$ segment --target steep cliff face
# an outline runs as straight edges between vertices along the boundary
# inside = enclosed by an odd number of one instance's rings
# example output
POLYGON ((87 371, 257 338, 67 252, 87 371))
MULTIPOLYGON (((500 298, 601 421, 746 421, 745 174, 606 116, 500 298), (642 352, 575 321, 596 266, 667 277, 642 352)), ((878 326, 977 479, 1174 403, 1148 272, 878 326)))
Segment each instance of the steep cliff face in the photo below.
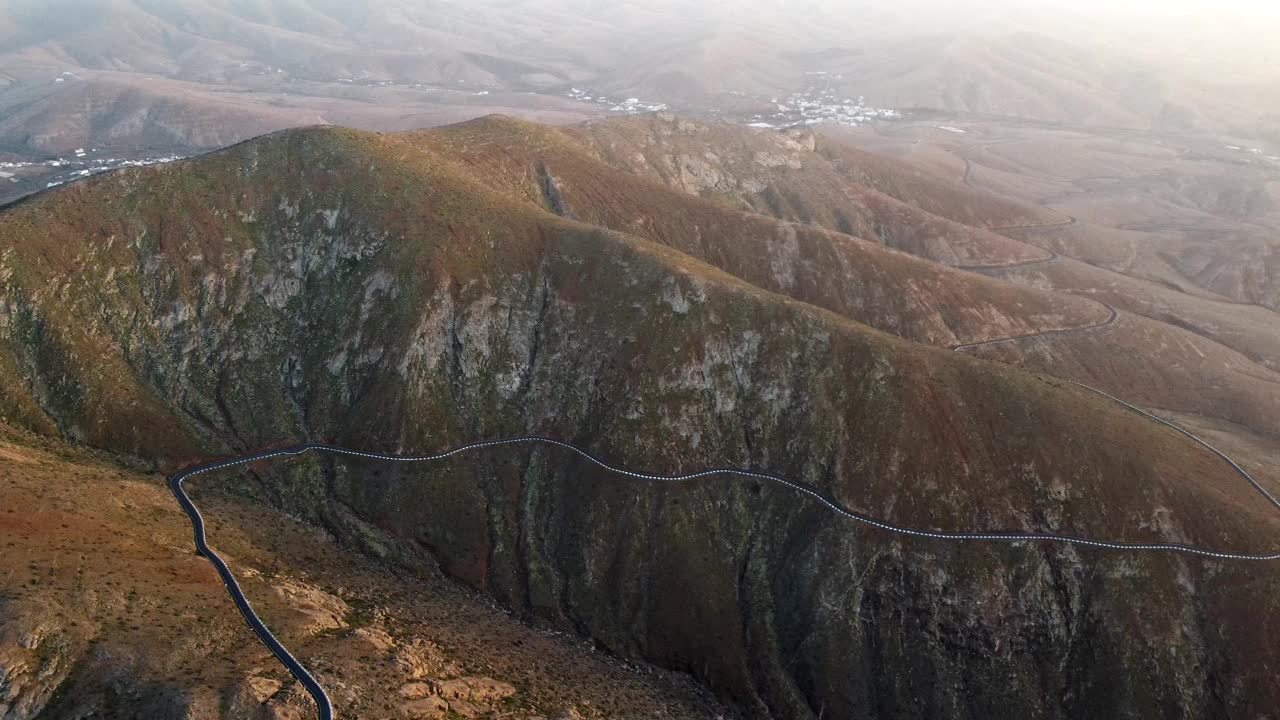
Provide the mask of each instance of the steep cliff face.
MULTIPOLYGON (((1278 524, 1236 476, 1179 436, 1058 382, 893 338, 840 315, 758 287, 668 246, 561 218, 469 179, 454 160, 402 140, 336 130, 287 132, 190 163, 106 177, 13 207, 0 220, 0 409, 28 427, 168 462, 308 437, 379 450, 430 450, 474 439, 535 432, 563 437, 623 464, 665 472, 727 464, 758 467, 812 483, 862 512, 920 528, 1055 530, 1118 540, 1185 541, 1245 552, 1270 548, 1278 524)), ((448 573, 524 614, 588 635, 613 652, 687 671, 759 717, 1254 716, 1280 700, 1268 674, 1280 637, 1238 610, 1275 603, 1277 577, 1240 564, 1031 544, 997 546, 908 540, 851 523, 780 487, 718 480, 675 485, 623 482, 560 450, 506 449, 430 467, 309 460, 265 467, 236 482, 376 553, 365 523, 405 548, 427 548, 448 573)))

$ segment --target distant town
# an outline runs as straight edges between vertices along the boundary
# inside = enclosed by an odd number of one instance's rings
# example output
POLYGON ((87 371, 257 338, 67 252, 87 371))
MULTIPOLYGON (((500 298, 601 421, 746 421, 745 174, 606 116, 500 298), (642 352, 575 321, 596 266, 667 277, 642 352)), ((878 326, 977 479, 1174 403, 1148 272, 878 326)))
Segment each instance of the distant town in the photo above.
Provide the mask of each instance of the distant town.
POLYGON ((0 181, 6 180, 11 183, 18 183, 27 175, 41 176, 46 189, 58 186, 67 182, 103 172, 129 167, 137 167, 164 163, 182 159, 185 155, 171 154, 136 158, 90 157, 99 150, 79 148, 75 150, 70 157, 62 157, 41 161, 18 161, 0 162, 0 181))
POLYGON ((857 127, 875 120, 887 120, 901 118, 900 113, 892 109, 869 106, 863 96, 849 97, 832 89, 831 80, 843 80, 843 75, 816 71, 808 74, 815 79, 804 91, 793 93, 785 97, 770 97, 768 102, 776 108, 773 112, 759 113, 751 116, 748 125, 760 128, 785 128, 826 123, 857 127))
MULTIPOLYGON (((711 112, 722 119, 762 129, 782 129, 826 123, 857 127, 875 120, 888 120, 901 118, 901 114, 896 110, 868 105, 864 96, 851 97, 832 90, 832 80, 843 80, 842 75, 816 71, 807 74, 814 78, 806 89, 783 97, 758 97, 739 92, 730 92, 735 96, 751 100, 755 105, 771 107, 771 110, 746 114, 711 112)), ((631 114, 669 110, 668 104, 634 97, 621 100, 604 94, 573 86, 565 95, 571 98, 604 106, 610 113, 631 114)))

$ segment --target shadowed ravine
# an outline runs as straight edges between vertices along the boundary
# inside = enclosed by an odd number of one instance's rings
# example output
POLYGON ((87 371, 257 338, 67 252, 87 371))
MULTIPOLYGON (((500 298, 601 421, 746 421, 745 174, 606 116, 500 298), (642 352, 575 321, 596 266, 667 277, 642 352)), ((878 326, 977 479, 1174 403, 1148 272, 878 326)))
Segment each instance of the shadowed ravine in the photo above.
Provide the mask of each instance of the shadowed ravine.
MULTIPOLYGON (((994 542, 1058 542, 1127 552, 1169 552, 1231 560, 1270 561, 1280 559, 1280 552, 1257 554, 1221 551, 1198 546, 1175 543, 1122 543, 1063 534, 1004 531, 936 532, 906 527, 876 519, 848 508, 829 494, 810 485, 771 474, 736 468, 713 468, 687 474, 669 475, 639 472, 613 465, 570 443, 549 437, 533 435, 475 442, 430 455, 408 455, 365 452, 319 443, 310 443, 259 452, 230 459, 187 467, 169 478, 169 486, 193 524, 196 550, 213 564, 250 628, 313 697, 321 720, 329 720, 334 717, 331 701, 322 686, 292 654, 279 642, 256 614, 226 564, 207 544, 202 516, 181 485, 189 478, 201 474, 282 456, 297 456, 311 451, 393 462, 427 462, 444 460, 466 452, 500 446, 522 444, 547 444, 570 450, 608 471, 628 478, 645 481, 674 482, 717 476, 729 476, 770 481, 807 495, 843 517, 886 531, 930 540, 994 542)), ((1071 384, 1102 396, 1148 419, 1173 429, 1219 457, 1279 511, 1280 502, 1231 458, 1186 429, 1090 386, 1068 380, 1071 384)))

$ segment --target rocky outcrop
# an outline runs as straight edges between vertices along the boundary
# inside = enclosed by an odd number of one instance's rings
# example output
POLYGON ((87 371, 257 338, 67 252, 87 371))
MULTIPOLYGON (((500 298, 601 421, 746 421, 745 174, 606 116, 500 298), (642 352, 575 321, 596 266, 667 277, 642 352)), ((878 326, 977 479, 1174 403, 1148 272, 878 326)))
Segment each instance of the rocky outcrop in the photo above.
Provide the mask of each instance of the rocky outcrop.
POLYGON ((447 718, 450 711, 449 704, 441 698, 434 696, 430 696, 401 704, 400 709, 401 716, 415 720, 422 719, 447 718))
POLYGON ((445 718, 451 714, 472 718, 490 714, 500 702, 515 695, 517 691, 511 684, 480 676, 469 676, 440 681, 417 681, 404 684, 398 692, 406 701, 399 706, 401 714, 410 718, 445 718))
MULTIPOLYGON (((145 680, 136 672, 137 658, 118 646, 94 645, 98 628, 77 612, 45 596, 0 604, 0 720, 30 720, 49 717, 115 717, 142 720, 211 720, 222 717, 222 699, 210 688, 178 688, 145 680)), ((246 692, 261 692, 264 688, 259 683, 246 692)))
POLYGON ((433 643, 418 638, 400 644, 393 652, 392 661, 399 671, 409 678, 440 677, 454 677, 460 672, 456 665, 446 659, 440 649, 433 643))
POLYGON ((473 703, 491 703, 508 698, 516 693, 516 688, 508 683, 481 676, 467 676, 444 681, 438 683, 438 694, 448 700, 461 700, 473 703))
POLYGON ((542 193, 544 202, 550 212, 562 217, 573 218, 574 214, 565 201, 563 194, 555 178, 545 163, 539 163, 537 168, 539 187, 542 193))
MULTIPOLYGON (((1271 537, 1271 519, 1239 511, 1252 500, 1217 463, 1140 419, 1048 380, 890 338, 833 314, 753 286, 671 249, 503 202, 447 169, 406 167, 407 148, 337 131, 298 132, 202 160, 197 174, 180 166, 104 179, 88 189, 134 210, 95 224, 95 242, 86 244, 72 204, 56 216, 77 230, 46 249, 54 260, 9 265, 31 274, 0 287, 12 308, 22 303, 25 329, 3 335, 4 407, 45 416, 68 436, 153 458, 183 458, 311 438, 385 451, 426 451, 473 440, 532 432, 565 437, 621 464, 670 472, 727 464, 765 468, 810 483, 871 514, 916 527, 1051 529, 1130 540, 1187 539, 1237 549, 1271 537), (203 220, 178 228, 163 220, 177 211, 203 220)), ((258 495, 355 543, 405 559, 424 549, 451 575, 529 619, 590 637, 605 650, 690 673, 755 717, 1201 717, 1258 715, 1280 700, 1267 668, 1276 661, 1280 638, 1238 609, 1267 605, 1277 581, 1231 564, 1027 544, 994 546, 909 540, 857 526, 783 487, 723 479, 663 486, 610 476, 564 450, 521 446, 421 466, 316 457, 256 466, 226 487, 258 495), (1209 588, 1239 588, 1230 598, 1209 588)), ((450 700, 429 650, 400 643, 391 656, 416 684, 400 711, 427 717, 444 701, 480 705, 471 685, 450 700)), ((774 239, 760 272, 789 278, 803 262, 786 237, 774 239)), ((324 626, 343 622, 343 607, 319 598, 311 615, 324 626)))
POLYGON ((271 585, 273 592, 293 609, 300 617, 299 624, 305 634, 314 634, 319 632, 347 627, 346 617, 350 614, 351 608, 341 599, 301 582, 280 578, 274 578, 271 585))
POLYGON ((85 649, 85 630, 69 627, 58 618, 61 607, 32 602, 0 604, 0 720, 29 720, 40 715, 51 698, 74 669, 85 649))

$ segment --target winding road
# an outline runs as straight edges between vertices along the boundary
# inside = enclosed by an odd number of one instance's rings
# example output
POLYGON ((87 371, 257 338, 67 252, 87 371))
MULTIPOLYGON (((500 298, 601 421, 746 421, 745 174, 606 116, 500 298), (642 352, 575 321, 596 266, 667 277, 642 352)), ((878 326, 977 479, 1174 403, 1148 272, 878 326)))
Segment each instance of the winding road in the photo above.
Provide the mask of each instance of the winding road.
MULTIPOLYGON (((445 460, 470 451, 517 444, 545 444, 570 450, 609 472, 639 481, 676 482, 719 476, 771 482, 810 497, 842 517, 884 531, 924 539, 960 542, 1055 542, 1111 550, 1137 552, 1169 552, 1227 560, 1256 561, 1280 561, 1280 553, 1237 553, 1178 543, 1128 543, 1063 534, 1008 531, 940 532, 902 526, 854 511, 828 493, 806 483, 747 469, 719 467, 677 476, 635 471, 610 463, 573 444, 547 436, 531 435, 475 442, 431 455, 403 455, 360 451, 328 444, 308 443, 188 467, 169 478, 169 486, 192 523, 196 548, 215 568, 249 627, 315 700, 319 720, 333 720, 333 705, 326 691, 305 666, 286 649, 259 618, 225 562, 207 544, 203 517, 183 488, 183 481, 201 474, 280 457, 293 457, 312 452, 395 462, 429 462, 445 460)), ((1187 429, 1096 388, 1062 377, 1062 381, 1107 399, 1147 419, 1174 430, 1217 456, 1279 511, 1280 501, 1230 457, 1187 429)), ((1045 336, 1078 334, 1105 328, 1117 322, 1118 309, 1102 301, 1097 301, 1108 310, 1108 317, 1100 322, 1071 328, 1049 330, 951 346, 951 350, 959 352, 985 346, 1045 336)), ((1059 254, 1049 251, 1051 257, 1006 265, 968 266, 957 268, 977 271, 1014 268, 1058 261, 1059 254)), ((1027 229, 1075 224, 1074 216, 1064 223, 1016 228, 1027 229)))
POLYGON ((1057 262, 1061 256, 1055 252, 1049 250, 1045 250, 1049 255, 1044 258, 1039 258, 1009 263, 999 264, 961 265, 954 265, 948 266, 957 269, 978 272, 1017 269, 1023 269, 1034 266, 1044 264, 1051 264, 1057 262))
MULTIPOLYGON (((1230 466, 1233 471, 1244 479, 1273 506, 1280 510, 1280 501, 1254 478, 1241 466, 1226 454, 1190 431, 1172 422, 1162 418, 1102 390, 1067 378, 1058 378, 1063 381, 1103 397, 1119 405, 1152 421, 1172 429, 1209 451, 1230 466)), ((1109 304, 1101 301, 1096 301, 1109 310, 1109 318, 1099 323, 1058 330, 1051 330, 972 343, 952 346, 950 349, 957 352, 983 346, 1051 335, 1065 335, 1087 332, 1112 325, 1118 318, 1118 310, 1109 304)), ((1271 560, 1280 559, 1280 554, 1264 555, 1236 555, 1207 553, 1216 557, 1229 557, 1233 559, 1271 560)))
POLYGON ((207 544, 203 517, 182 487, 182 483, 191 476, 220 469, 281 456, 298 455, 307 451, 305 447, 262 452, 226 461, 202 464, 184 469, 169 479, 169 487, 192 523, 197 552, 212 564, 221 578, 228 592, 250 628, 259 639, 307 690, 313 698, 318 708, 318 717, 322 720, 330 720, 334 717, 332 704, 324 688, 310 673, 274 636, 255 612, 226 563, 207 544))
POLYGON ((1075 216, 1069 215, 1065 215, 1063 220, 1049 223, 1042 223, 1002 226, 990 228, 992 232, 1040 230, 1066 227, 1078 224, 1079 220, 1075 216))
MULTIPOLYGON (((1065 534, 1012 531, 941 532, 908 527, 877 519, 849 508, 830 494, 811 485, 772 474, 745 469, 723 467, 676 475, 634 471, 608 462, 571 443, 545 436, 529 435, 469 443, 438 453, 426 455, 408 455, 368 452, 320 443, 307 443, 189 467, 170 477, 169 486, 192 523, 197 551, 213 565, 250 628, 313 697, 321 720, 330 720, 334 717, 332 704, 325 690, 303 665, 279 642, 257 615, 226 564, 207 544, 203 518, 183 488, 183 481, 197 475, 279 457, 292 457, 312 452, 394 462, 431 462, 445 460, 464 453, 501 446, 536 444, 555 446, 571 451, 609 472, 628 478, 645 481, 676 482, 719 476, 771 482, 810 497, 844 518, 888 532, 926 539, 960 542, 1054 542, 1121 551, 1169 552, 1229 560, 1270 561, 1280 559, 1280 553, 1249 553, 1229 552, 1180 543, 1126 543, 1065 534)), ((1064 379, 1068 383, 1101 396, 1152 421, 1168 427, 1192 440, 1223 460, 1273 506, 1280 510, 1280 502, 1234 460, 1188 430, 1091 386, 1064 379)), ((956 352, 980 345, 1017 339, 1005 339, 955 347, 956 352)), ((1108 306, 1113 316, 1104 325, 1115 321, 1116 311, 1108 306)))
POLYGON ((988 340, 949 346, 951 350, 960 351, 985 346, 1012 342, 1020 340, 1053 335, 1066 335, 1075 334, 1097 330, 1114 324, 1118 317, 1118 310, 1109 304, 1101 301, 1095 301, 1107 309, 1109 314, 1106 319, 1096 323, 1068 328, 1047 330, 1024 334, 997 338, 988 340))
MULTIPOLYGON (((1049 254, 1044 258, 1001 264, 979 265, 961 265, 951 266, 959 269, 977 271, 1016 269, 1055 262, 1061 257, 1056 252, 1036 247, 1049 254)), ((1047 223, 1012 225, 988 228, 992 232, 997 233, 1017 231, 1029 231, 1055 229, 1075 225, 1079 222, 1075 216, 1065 215, 1064 220, 1047 223)), ((957 155, 964 161, 963 184, 974 190, 987 191, 972 182, 973 164, 970 158, 957 155)), ((1011 141, 1005 140, 978 145, 978 149, 984 149, 992 145, 1000 144, 1011 141)))

